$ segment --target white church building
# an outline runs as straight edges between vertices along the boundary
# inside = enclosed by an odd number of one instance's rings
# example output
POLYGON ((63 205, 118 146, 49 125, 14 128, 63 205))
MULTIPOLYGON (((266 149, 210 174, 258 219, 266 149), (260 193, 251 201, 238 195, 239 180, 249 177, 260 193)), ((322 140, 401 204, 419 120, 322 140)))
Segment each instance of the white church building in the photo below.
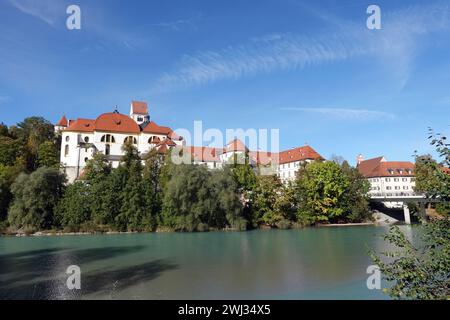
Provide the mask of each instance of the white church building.
POLYGON ((55 126, 55 130, 61 133, 61 164, 67 174, 69 183, 79 179, 87 162, 98 152, 103 152, 114 168, 118 167, 123 155, 122 146, 130 140, 137 148, 140 154, 144 155, 154 148, 163 154, 173 148, 183 148, 183 153, 191 157, 192 163, 206 166, 210 169, 220 168, 235 155, 249 155, 250 164, 254 167, 271 165, 272 171, 285 183, 295 179, 296 172, 300 169, 300 163, 323 159, 316 151, 309 146, 305 146, 277 153, 260 151, 250 151, 243 142, 238 139, 234 139, 223 148, 216 148, 199 146, 186 146, 183 137, 179 136, 169 127, 159 125, 150 119, 147 102, 132 101, 129 115, 125 115, 118 112, 104 113, 95 119, 87 119, 79 118, 75 120, 68 120, 64 115, 55 126))
POLYGON ((84 119, 80 118, 68 121, 64 115, 56 125, 54 129, 61 132, 61 163, 65 170, 70 183, 79 178, 88 160, 92 158, 95 153, 100 152, 106 155, 113 167, 117 167, 123 155, 122 147, 125 142, 130 141, 136 146, 141 155, 148 152, 153 148, 164 152, 171 147, 183 145, 183 138, 176 135, 171 128, 158 125, 150 119, 146 102, 132 101, 129 116, 117 112, 105 113, 94 119, 84 119))

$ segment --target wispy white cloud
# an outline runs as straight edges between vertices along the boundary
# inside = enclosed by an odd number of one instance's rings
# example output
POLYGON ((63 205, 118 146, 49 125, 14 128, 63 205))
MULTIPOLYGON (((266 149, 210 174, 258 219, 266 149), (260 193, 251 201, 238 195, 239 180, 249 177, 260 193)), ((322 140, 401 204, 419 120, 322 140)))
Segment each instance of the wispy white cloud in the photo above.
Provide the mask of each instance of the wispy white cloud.
POLYGON ((153 24, 153 26, 158 27, 165 29, 167 29, 173 31, 179 31, 183 30, 187 28, 196 28, 192 20, 193 19, 179 19, 181 20, 172 21, 157 23, 153 24))
POLYGON ((9 3, 17 9, 24 13, 32 16, 46 23, 51 26, 54 26, 56 19, 57 21, 58 12, 60 11, 60 15, 64 17, 65 11, 57 10, 60 7, 61 3, 60 1, 50 0, 8 0, 9 3))
POLYGON ((200 19, 202 18, 202 13, 199 12, 191 17, 183 19, 181 19, 170 21, 166 21, 152 24, 152 26, 172 31, 177 31, 175 32, 186 30, 186 29, 197 30, 196 22, 200 19))
POLYGON ((219 50, 213 50, 184 56, 173 71, 164 74, 157 80, 153 91, 169 91, 174 89, 209 83, 224 79, 236 79, 246 76, 277 71, 292 70, 299 70, 308 66, 345 60, 358 56, 370 56, 376 58, 388 67, 403 87, 407 81, 420 43, 420 37, 436 31, 450 30, 450 11, 448 5, 408 7, 402 11, 383 14, 383 30, 368 30, 363 23, 346 22, 338 23, 337 19, 333 19, 331 32, 313 37, 291 34, 269 34, 258 38, 254 38, 243 44, 230 46, 219 50))
POLYGON ((8 102, 11 101, 11 97, 2 95, 0 95, 0 104, 3 104, 8 102))
POLYGON ((320 114, 334 118, 345 120, 381 120, 394 119, 395 115, 391 113, 380 111, 362 109, 340 108, 282 108, 279 110, 288 111, 296 111, 312 113, 316 113, 320 114))

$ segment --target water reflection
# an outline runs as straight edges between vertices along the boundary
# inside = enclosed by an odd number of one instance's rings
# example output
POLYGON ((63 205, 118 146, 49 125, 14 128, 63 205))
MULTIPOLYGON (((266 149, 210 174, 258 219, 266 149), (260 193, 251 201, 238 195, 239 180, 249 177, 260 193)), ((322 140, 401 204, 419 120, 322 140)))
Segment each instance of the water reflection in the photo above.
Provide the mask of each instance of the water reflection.
POLYGON ((387 248, 380 237, 388 229, 369 227, 350 228, 310 228, 299 230, 264 230, 238 233, 230 232, 179 234, 145 234, 101 236, 60 237, 19 239, 11 238, 0 238, 0 299, 197 299, 282 299, 341 298, 345 299, 386 298, 379 292, 368 291, 365 284, 367 266, 372 263, 367 254, 368 247, 379 251, 387 248), (81 266, 82 273, 82 290, 67 290, 65 269, 72 264, 81 266))

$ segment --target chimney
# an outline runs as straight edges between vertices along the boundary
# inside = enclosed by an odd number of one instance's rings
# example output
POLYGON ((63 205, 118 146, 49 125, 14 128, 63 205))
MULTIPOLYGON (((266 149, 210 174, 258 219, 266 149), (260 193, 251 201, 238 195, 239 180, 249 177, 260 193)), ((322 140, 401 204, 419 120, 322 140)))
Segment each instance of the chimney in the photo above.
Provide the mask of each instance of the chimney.
POLYGON ((359 154, 357 157, 356 161, 357 165, 358 165, 365 160, 364 159, 364 158, 362 154, 359 154))

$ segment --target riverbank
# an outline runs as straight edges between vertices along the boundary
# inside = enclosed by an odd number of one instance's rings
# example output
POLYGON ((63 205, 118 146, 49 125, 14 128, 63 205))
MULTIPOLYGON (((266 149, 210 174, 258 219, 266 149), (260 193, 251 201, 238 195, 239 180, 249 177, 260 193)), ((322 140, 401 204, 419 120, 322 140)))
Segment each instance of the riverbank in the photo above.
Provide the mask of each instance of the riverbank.
MULTIPOLYGON (((14 231, 0 232, 0 237, 41 237, 64 236, 75 236, 98 235, 109 235, 132 234, 137 234, 146 233, 150 234, 157 233, 200 233, 198 232, 181 232, 168 228, 159 228, 154 231, 111 231, 113 230, 106 231, 100 230, 94 231, 72 232, 67 232, 60 230, 51 230, 39 231, 30 233, 18 231, 14 231)), ((307 228, 315 228, 338 227, 347 227, 370 226, 377 226, 377 224, 373 222, 363 222, 361 223, 352 223, 330 224, 320 224, 308 226, 295 225, 290 228, 283 229, 270 227, 265 225, 260 226, 257 228, 245 231, 258 230, 291 230, 307 228)), ((229 228, 227 229, 213 229, 203 232, 237 232, 240 230, 229 228)))
POLYGON ((354 223, 336 224, 318 224, 317 227, 343 227, 360 226, 376 226, 377 224, 373 222, 368 222, 364 223, 354 223))

